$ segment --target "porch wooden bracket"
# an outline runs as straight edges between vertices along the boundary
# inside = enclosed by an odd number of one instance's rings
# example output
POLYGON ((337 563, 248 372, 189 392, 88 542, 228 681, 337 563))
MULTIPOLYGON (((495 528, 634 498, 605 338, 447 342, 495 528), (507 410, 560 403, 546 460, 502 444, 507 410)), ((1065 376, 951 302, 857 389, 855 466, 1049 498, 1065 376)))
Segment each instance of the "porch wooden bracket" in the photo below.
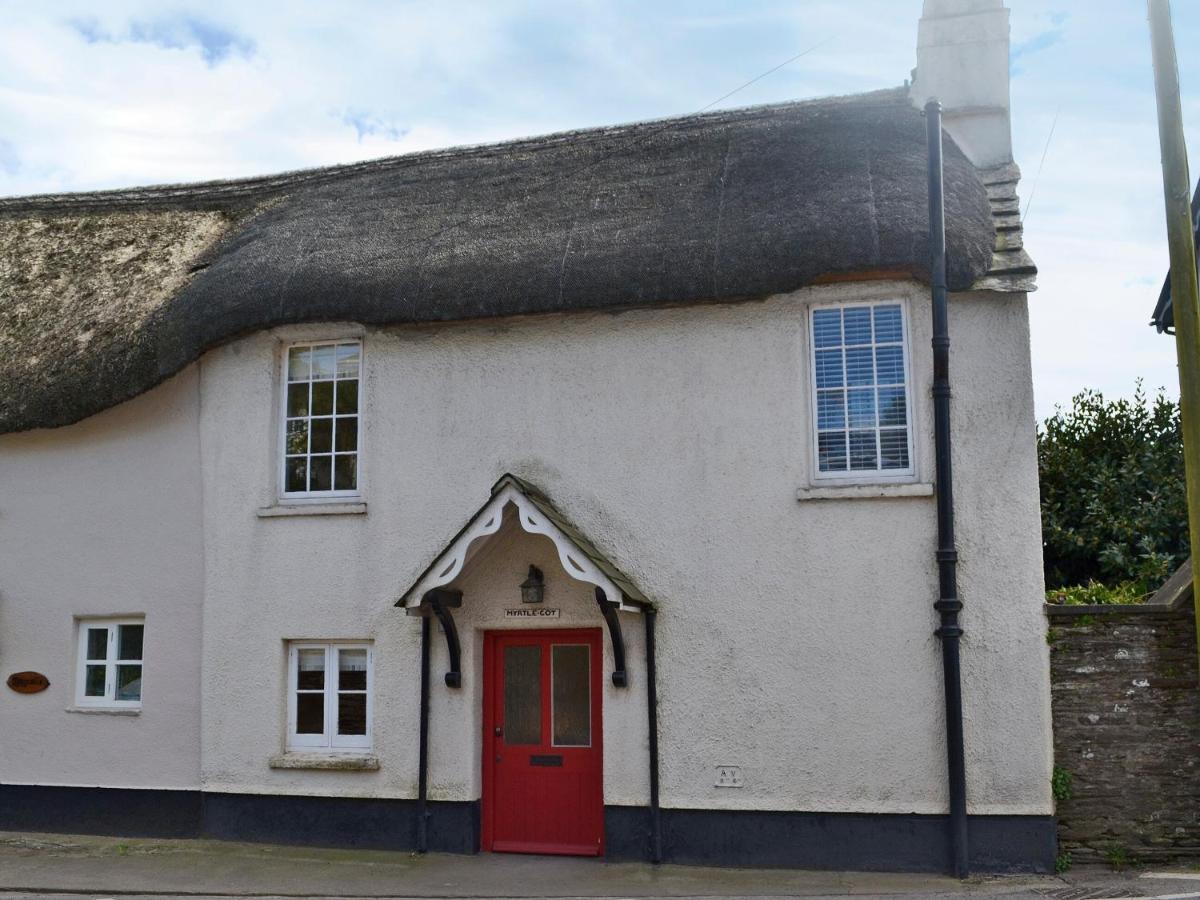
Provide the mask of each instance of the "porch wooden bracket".
POLYGON ((461 607, 462 601, 462 592, 457 590, 447 590, 438 588, 430 590, 424 595, 423 599, 440 623, 445 634, 449 659, 449 668, 444 677, 447 686, 453 688, 461 688, 461 647, 456 625, 449 609, 461 607))
POLYGON ((621 626, 617 613, 620 603, 607 600, 605 592, 601 587, 595 587, 595 598, 609 631, 614 655, 614 670, 612 674, 612 681, 615 687, 626 687, 628 683, 625 656, 625 648, 621 626))

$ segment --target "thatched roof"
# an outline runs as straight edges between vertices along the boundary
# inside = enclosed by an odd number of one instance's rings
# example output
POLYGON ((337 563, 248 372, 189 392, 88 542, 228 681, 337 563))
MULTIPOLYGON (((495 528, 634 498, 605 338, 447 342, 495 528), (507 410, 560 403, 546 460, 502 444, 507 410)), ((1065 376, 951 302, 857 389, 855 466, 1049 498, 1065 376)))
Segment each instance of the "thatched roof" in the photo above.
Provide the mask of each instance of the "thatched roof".
MULTIPOLYGON (((68 424, 136 395, 180 370, 208 349, 245 332, 287 323, 348 320, 371 324, 423 323, 579 310, 729 301, 789 291, 822 279, 884 270, 927 277, 926 156, 922 116, 900 89, 850 97, 776 105, 391 158, 361 164, 243 181, 0 200, 0 432, 68 424)), ((950 289, 967 290, 991 268, 996 233, 982 176, 947 138, 946 183, 950 289)))

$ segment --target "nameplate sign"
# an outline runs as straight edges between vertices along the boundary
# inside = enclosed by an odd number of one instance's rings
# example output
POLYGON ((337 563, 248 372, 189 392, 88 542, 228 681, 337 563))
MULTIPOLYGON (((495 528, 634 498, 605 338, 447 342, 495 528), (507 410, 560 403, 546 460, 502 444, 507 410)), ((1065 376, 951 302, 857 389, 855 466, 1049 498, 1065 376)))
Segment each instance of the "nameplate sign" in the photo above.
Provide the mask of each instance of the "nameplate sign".
POLYGON ((560 609, 536 606, 528 606, 530 607, 510 608, 504 610, 504 618, 509 619, 556 619, 560 617, 560 609))
POLYGON ((49 687, 50 682, 42 673, 28 671, 11 674, 7 680, 7 687, 19 693, 29 694, 40 692, 49 687))

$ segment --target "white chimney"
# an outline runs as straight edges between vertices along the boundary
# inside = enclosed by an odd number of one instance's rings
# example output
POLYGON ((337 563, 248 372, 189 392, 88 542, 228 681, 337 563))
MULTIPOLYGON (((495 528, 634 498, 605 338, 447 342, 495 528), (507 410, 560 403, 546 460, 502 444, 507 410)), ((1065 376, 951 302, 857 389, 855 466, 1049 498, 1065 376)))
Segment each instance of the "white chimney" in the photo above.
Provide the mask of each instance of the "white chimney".
POLYGON ((939 99, 943 108, 944 128, 977 167, 986 168, 1012 162, 1009 110, 1009 11, 1000 0, 924 0, 922 17, 919 23, 916 66, 909 95, 916 106, 921 107, 931 98, 939 99))

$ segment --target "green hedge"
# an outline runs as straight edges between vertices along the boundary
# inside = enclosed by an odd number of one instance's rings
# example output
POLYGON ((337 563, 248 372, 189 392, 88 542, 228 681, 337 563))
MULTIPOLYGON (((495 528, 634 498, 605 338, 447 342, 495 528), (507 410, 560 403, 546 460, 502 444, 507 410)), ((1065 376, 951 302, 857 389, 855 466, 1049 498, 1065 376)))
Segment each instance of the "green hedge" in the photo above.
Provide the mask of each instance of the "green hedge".
POLYGON ((1161 391, 1149 400, 1139 381, 1133 398, 1106 401, 1100 392, 1088 389, 1074 397, 1068 409, 1059 408, 1038 430, 1038 448, 1046 582, 1051 602, 1086 603, 1134 602, 1155 590, 1188 555, 1187 514, 1179 407, 1161 391))

